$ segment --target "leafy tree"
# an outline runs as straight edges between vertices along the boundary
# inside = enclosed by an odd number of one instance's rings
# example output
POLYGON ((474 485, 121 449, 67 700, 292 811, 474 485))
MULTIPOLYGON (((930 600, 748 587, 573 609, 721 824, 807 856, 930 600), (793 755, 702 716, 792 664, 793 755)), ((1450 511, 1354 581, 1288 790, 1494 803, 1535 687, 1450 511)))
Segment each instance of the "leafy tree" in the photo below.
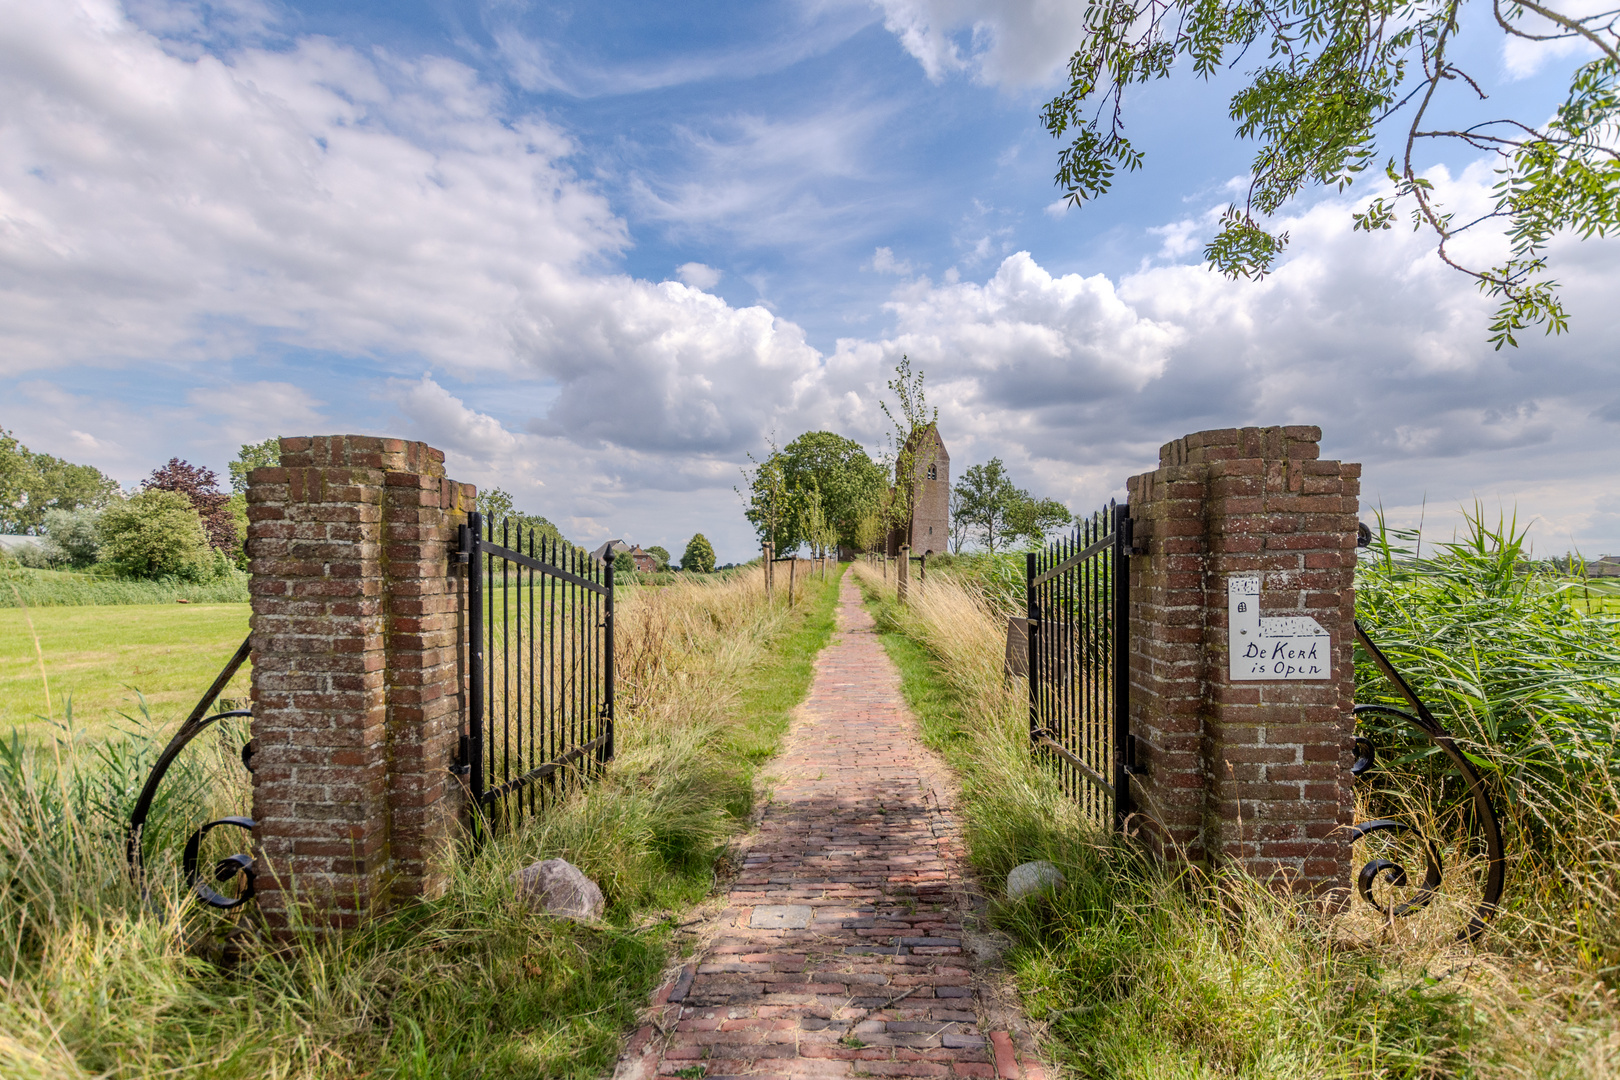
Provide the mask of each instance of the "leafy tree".
POLYGON ((1040 540, 1051 530, 1072 521, 1072 517, 1062 504, 1050 499, 1036 499, 1027 491, 1016 486, 999 458, 992 458, 989 462, 971 467, 964 472, 954 489, 955 503, 953 510, 957 524, 990 553, 1021 539, 1040 540))
POLYGON ((667 569, 670 562, 670 554, 664 547, 655 545, 645 549, 648 554, 654 557, 656 561, 657 567, 661 570, 667 569))
MULTIPOLYGON (((781 450, 782 479, 788 491, 793 492, 797 540, 807 541, 822 551, 830 551, 840 543, 854 547, 858 524, 864 515, 881 506, 887 489, 887 477, 857 442, 832 432, 819 431, 802 434, 781 450), (818 538, 807 516, 812 491, 817 499, 822 531, 830 529, 834 539, 818 538)), ((797 541, 787 545, 787 551, 798 546, 797 541)))
POLYGON ((119 484, 91 466, 74 464, 48 454, 32 452, 8 431, 0 428, 0 533, 37 534, 43 531, 46 514, 53 510, 100 509, 120 497, 119 484))
POLYGON ((686 547, 681 564, 682 571, 707 573, 713 572, 715 565, 715 554, 710 543, 702 533, 693 536, 686 547))
POLYGON ((183 492, 148 487, 126 501, 103 510, 99 524, 102 559, 122 576, 140 578, 176 578, 196 581, 211 580, 217 569, 201 517, 183 492))
POLYGON ((745 517, 755 528, 761 543, 771 543, 777 552, 796 548, 804 539, 798 531, 798 512, 796 495, 787 484, 782 451, 777 448, 773 436, 767 443, 769 449, 764 462, 757 461, 749 454, 750 467, 742 470, 748 493, 737 489, 745 504, 745 517))
POLYGON ((248 528, 246 492, 248 484, 248 472, 261 467, 273 467, 280 464, 280 437, 271 437, 261 442, 241 445, 238 455, 227 467, 232 493, 227 504, 227 508, 235 525, 237 535, 242 538, 242 545, 237 554, 239 567, 246 568, 245 544, 248 528))
POLYGON ((1009 519, 1012 534, 1037 543, 1053 531, 1071 523, 1075 518, 1061 502, 1047 498, 1038 499, 1026 496, 1009 519))
POLYGON ((200 517, 212 547, 221 551, 234 550, 240 542, 228 504, 230 498, 218 489, 216 472, 204 467, 194 466, 182 459, 171 458, 167 464, 154 471, 142 485, 143 490, 169 491, 184 495, 200 517))
POLYGON ((637 570, 634 559, 630 551, 619 551, 615 554, 613 563, 615 574, 620 575, 633 573, 637 570))
POLYGON ((91 566, 99 560, 101 543, 99 527, 100 511, 86 508, 72 511, 56 509, 46 512, 44 530, 48 538, 47 548, 54 561, 61 561, 78 568, 91 566))
POLYGON ((514 497, 502 488, 493 487, 478 493, 475 506, 484 517, 486 525, 494 525, 497 541, 503 524, 510 526, 509 536, 515 544, 517 529, 521 527, 525 548, 531 535, 537 543, 559 544, 574 547, 562 534, 560 529, 543 516, 516 510, 514 497))
POLYGON ((885 536, 885 518, 881 507, 873 507, 861 516, 857 523, 855 539, 855 549, 864 552, 872 552, 881 547, 885 536))
POLYGON ((1290 239, 1262 224, 1313 183, 1343 189, 1384 155, 1384 142, 1401 144, 1382 169, 1394 189, 1354 216, 1355 229, 1371 231, 1393 228, 1398 206, 1409 203, 1412 226, 1435 234, 1439 257, 1500 302, 1489 331, 1497 348, 1516 344, 1515 331, 1543 323, 1548 333, 1563 332, 1569 322, 1549 275, 1545 247, 1561 231, 1590 238, 1620 231, 1620 10, 1567 16, 1536 0, 1491 0, 1495 23, 1510 39, 1584 41, 1600 54, 1572 72, 1568 96, 1551 117, 1489 115, 1474 124, 1459 120, 1469 103, 1487 98, 1474 78, 1459 65, 1456 47, 1465 0, 1328 0, 1123 0, 1086 8, 1083 44, 1070 58, 1068 87, 1046 104, 1041 118, 1053 137, 1072 137, 1059 156, 1056 181, 1076 207, 1107 192, 1120 168, 1137 170, 1144 157, 1124 133, 1122 102, 1128 86, 1170 76, 1183 56, 1205 80, 1249 54, 1266 58, 1229 103, 1238 136, 1259 140, 1245 203, 1231 205, 1204 253, 1209 265, 1231 278, 1265 276, 1290 239), (1499 179, 1491 212, 1463 223, 1442 207, 1424 171, 1448 145, 1495 153, 1499 179), (1450 249, 1451 240, 1488 221, 1499 221, 1508 243, 1506 257, 1494 266, 1467 265, 1450 249))
POLYGON ((280 437, 271 437, 261 442, 241 445, 238 456, 228 464, 227 469, 233 494, 245 494, 248 482, 247 474, 254 469, 262 467, 272 467, 280 465, 280 437))

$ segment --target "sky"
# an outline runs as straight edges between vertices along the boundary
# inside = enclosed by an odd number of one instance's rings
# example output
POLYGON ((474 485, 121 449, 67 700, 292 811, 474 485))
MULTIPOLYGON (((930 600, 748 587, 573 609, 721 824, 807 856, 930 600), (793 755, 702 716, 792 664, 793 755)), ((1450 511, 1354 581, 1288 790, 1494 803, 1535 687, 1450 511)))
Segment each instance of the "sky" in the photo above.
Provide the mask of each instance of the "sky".
MULTIPOLYGON (((0 0, 0 423, 32 448, 91 464, 131 486, 173 455, 221 471, 243 443, 278 435, 369 433, 419 439, 443 449, 456 479, 505 489, 582 545, 617 537, 678 553, 701 530, 725 563, 757 550, 737 492, 748 459, 809 430, 835 430, 880 453, 889 427, 878 403, 902 353, 921 369, 956 471, 998 455, 1020 485, 1084 513, 1123 493, 1126 477, 1155 467, 1160 444, 1195 430, 1256 424, 1319 424, 1323 456, 1363 462, 1363 511, 1449 539, 1465 506, 1518 516, 1541 554, 1620 552, 1620 239, 1555 242, 1552 253, 1572 330, 1496 352, 1486 340, 1491 301, 1438 261, 1425 234, 1351 232, 1350 213, 1382 189, 1378 178, 1299 199, 1274 223, 1293 238, 1277 271, 1262 282, 1229 282, 1203 267, 1201 250, 1222 210, 1245 189, 1253 146, 1234 139, 1226 111, 1243 69, 1202 82, 1188 72, 1129 94, 1125 121, 1148 161, 1096 204, 1068 209, 1052 182, 1058 148, 1038 120, 1078 39, 1080 5, 1040 0, 794 0, 675 5, 507 0, 275 3, 257 0, 0 0)), ((1465 22, 1459 46, 1495 108, 1539 120, 1560 101, 1579 47, 1505 43, 1491 25, 1465 22)), ((1492 163, 1452 149, 1430 159, 1429 179, 1460 215, 1488 200, 1492 163)), ((1485 260, 1500 246, 1488 233, 1462 246, 1485 260)))

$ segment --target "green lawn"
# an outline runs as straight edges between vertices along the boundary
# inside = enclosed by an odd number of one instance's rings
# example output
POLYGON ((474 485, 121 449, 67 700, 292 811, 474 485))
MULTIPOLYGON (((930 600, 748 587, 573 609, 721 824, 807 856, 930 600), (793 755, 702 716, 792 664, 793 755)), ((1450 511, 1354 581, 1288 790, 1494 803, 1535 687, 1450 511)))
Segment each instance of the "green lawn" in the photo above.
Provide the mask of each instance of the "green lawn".
MULTIPOLYGON (((137 715, 142 694, 154 720, 166 725, 177 721, 189 711, 248 633, 248 604, 152 604, 0 609, 0 735, 18 727, 43 735, 45 715, 60 721, 70 694, 75 725, 91 735, 106 729, 124 713, 137 715), (49 709, 40 664, 49 683, 49 709)), ((224 694, 229 697, 247 697, 249 669, 245 665, 224 694)))

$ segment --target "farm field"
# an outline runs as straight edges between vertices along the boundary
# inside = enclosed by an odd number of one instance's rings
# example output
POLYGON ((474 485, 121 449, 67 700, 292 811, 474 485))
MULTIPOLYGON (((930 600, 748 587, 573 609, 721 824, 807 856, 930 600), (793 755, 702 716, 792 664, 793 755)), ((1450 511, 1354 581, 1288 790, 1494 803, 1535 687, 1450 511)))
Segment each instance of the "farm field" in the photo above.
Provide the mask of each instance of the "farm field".
MULTIPOLYGON (((173 725, 190 709, 248 633, 249 604, 172 604, 102 605, 0 609, 0 736, 16 728, 42 738, 47 729, 44 716, 60 722, 70 695, 75 727, 93 737, 112 728, 123 714, 138 716, 142 695, 154 721, 163 726, 173 725), (41 659, 50 694, 49 709, 41 673, 41 659)), ((248 692, 248 666, 244 666, 224 693, 228 697, 245 697, 248 692)))

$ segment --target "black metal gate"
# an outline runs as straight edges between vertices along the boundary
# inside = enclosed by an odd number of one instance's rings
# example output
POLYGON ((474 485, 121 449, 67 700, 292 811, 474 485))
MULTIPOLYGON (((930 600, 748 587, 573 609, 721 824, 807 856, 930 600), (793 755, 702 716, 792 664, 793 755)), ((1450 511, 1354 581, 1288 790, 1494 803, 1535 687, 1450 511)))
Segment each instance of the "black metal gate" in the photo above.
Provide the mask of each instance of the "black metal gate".
POLYGON ((1100 825, 1119 827, 1131 810, 1128 775, 1134 763, 1128 721, 1129 673, 1129 609, 1128 558, 1131 548, 1131 523, 1128 506, 1111 503, 1081 522, 1072 535, 1026 557, 1030 739, 1060 771, 1065 792, 1077 799, 1090 818, 1100 825))
POLYGON ((460 534, 460 560, 468 565, 466 641, 469 671, 467 735, 462 759, 479 819, 486 824, 509 821, 538 810, 548 793, 571 778, 583 778, 614 756, 613 569, 556 538, 541 534, 521 520, 495 523, 474 512, 460 534))

